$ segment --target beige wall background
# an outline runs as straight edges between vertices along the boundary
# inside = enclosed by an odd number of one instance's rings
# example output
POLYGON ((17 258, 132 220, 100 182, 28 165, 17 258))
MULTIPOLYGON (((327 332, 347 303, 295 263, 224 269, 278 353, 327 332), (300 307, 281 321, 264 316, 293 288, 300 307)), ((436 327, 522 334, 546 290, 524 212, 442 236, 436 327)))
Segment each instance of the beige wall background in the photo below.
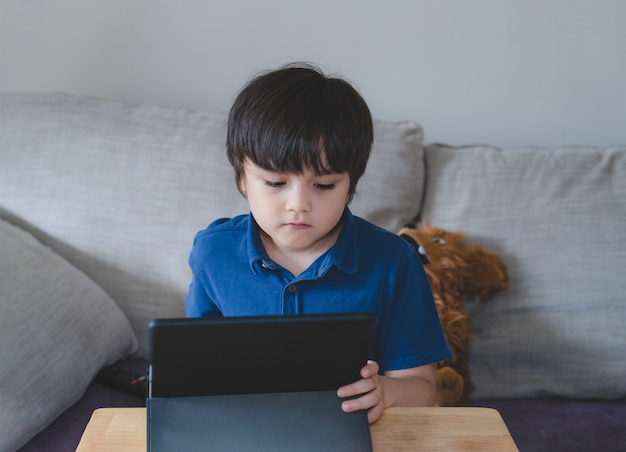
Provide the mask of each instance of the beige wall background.
POLYGON ((226 112, 239 88, 256 72, 298 60, 314 61, 327 71, 351 79, 364 94, 376 118, 388 120, 418 120, 425 128, 427 142, 446 142, 451 144, 542 145, 592 144, 607 145, 626 142, 626 1, 618 0, 131 0, 0 0, 0 91, 61 91, 148 103, 226 112))

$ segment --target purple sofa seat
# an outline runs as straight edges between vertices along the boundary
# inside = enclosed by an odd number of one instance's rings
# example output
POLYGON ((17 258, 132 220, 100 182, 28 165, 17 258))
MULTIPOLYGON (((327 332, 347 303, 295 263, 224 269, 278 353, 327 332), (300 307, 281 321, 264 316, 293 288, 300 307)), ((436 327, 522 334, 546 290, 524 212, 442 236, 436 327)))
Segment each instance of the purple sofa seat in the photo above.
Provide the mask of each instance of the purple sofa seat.
MULTIPOLYGON (((493 408, 499 411, 507 426, 516 444, 521 452, 599 451, 608 452, 626 451, 626 398, 617 400, 594 400, 550 398, 538 398, 534 399, 493 399, 472 401, 470 405, 493 408)), ((70 408, 20 450, 20 452, 34 452, 49 451, 54 452, 75 451, 84 430, 94 410, 103 407, 145 407, 145 399, 132 395, 92 382, 82 399, 70 408)), ((145 372, 146 362, 138 359, 125 361, 122 366, 137 372, 145 372)))
POLYGON ((609 452, 626 451, 626 398, 615 400, 547 398, 535 398, 531 399, 493 399, 472 401, 470 405, 493 408, 497 410, 504 420, 516 444, 521 452, 553 452, 598 451, 609 452))
MULTIPOLYGON (((146 407, 145 399, 137 396, 102 385, 92 381, 81 399, 66 411, 51 424, 20 449, 19 452, 74 452, 77 447, 94 410, 105 407, 146 407)), ((145 373, 146 367, 146 361, 141 359, 130 359, 123 362, 121 366, 139 373, 145 373)))

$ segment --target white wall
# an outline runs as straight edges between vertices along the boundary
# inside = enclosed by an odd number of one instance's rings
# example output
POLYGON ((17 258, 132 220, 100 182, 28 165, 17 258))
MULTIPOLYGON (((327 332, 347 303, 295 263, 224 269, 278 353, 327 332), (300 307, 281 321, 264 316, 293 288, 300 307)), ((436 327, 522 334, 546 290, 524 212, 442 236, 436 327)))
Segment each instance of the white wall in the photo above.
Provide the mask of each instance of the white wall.
POLYGON ((161 104, 226 111, 239 88, 255 72, 298 59, 316 62, 329 72, 346 76, 359 87, 377 118, 389 120, 415 119, 424 125, 427 142, 554 145, 626 143, 626 0, 142 0, 0 0, 0 90, 64 91, 161 104))

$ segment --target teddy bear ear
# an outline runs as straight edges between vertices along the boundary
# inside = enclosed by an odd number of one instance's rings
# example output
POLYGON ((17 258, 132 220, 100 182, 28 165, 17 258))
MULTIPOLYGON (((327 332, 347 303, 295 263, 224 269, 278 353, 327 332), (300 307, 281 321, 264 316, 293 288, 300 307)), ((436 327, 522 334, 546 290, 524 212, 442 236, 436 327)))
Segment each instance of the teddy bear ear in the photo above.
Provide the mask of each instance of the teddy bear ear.
POLYGON ((469 267, 472 274, 469 282, 467 288, 468 295, 478 296, 481 302, 486 302, 490 300, 499 292, 508 288, 508 274, 507 267, 499 256, 476 245, 470 252, 468 249, 468 257, 469 267))

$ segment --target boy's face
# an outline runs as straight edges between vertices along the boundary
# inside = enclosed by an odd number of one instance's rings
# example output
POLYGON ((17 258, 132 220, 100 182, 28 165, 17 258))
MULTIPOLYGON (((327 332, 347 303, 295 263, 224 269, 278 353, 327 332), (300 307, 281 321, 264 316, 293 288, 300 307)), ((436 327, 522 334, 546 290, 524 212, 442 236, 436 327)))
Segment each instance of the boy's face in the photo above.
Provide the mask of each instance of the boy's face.
POLYGON ((307 169, 302 174, 286 173, 278 173, 265 170, 246 160, 244 167, 244 172, 239 188, 246 196, 253 216, 261 229, 265 233, 264 242, 267 248, 271 248, 287 254, 298 253, 320 255, 334 245, 339 233, 338 224, 347 203, 350 180, 347 172, 338 174, 318 175, 307 169))

